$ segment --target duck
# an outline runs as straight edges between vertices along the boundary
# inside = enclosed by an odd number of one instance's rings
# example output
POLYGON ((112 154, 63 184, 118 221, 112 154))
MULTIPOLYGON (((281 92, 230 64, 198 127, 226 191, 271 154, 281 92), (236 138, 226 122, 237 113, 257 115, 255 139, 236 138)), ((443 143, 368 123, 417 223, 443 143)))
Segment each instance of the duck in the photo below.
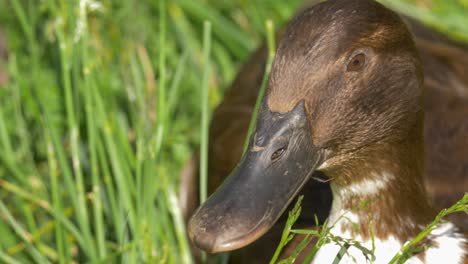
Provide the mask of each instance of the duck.
MULTIPOLYGON (((374 263, 388 263, 406 242, 413 238, 434 219, 438 211, 459 199, 468 189, 468 81, 465 73, 468 68, 468 48, 427 28, 415 20, 402 16, 373 0, 329 0, 305 9, 296 16, 282 33, 270 74, 267 89, 258 113, 256 127, 249 140, 247 151, 242 156, 242 145, 263 73, 266 54, 264 46, 255 53, 240 72, 224 100, 215 112, 210 130, 210 197, 193 213, 188 224, 188 235, 196 247, 211 253, 235 250, 235 254, 257 256, 272 252, 291 202, 300 194, 304 194, 303 213, 299 219, 301 226, 313 228, 314 222, 310 215, 318 215, 321 220, 326 219, 333 235, 357 241, 369 248, 374 248, 374 263)), ((466 215, 458 214, 443 223, 428 236, 428 245, 423 252, 411 256, 408 263, 464 263, 466 256, 466 233, 468 222, 466 215)), ((312 263, 331 263, 341 248, 331 241, 320 248, 312 263)), ((365 263, 370 262, 358 249, 351 247, 340 263, 365 263)))

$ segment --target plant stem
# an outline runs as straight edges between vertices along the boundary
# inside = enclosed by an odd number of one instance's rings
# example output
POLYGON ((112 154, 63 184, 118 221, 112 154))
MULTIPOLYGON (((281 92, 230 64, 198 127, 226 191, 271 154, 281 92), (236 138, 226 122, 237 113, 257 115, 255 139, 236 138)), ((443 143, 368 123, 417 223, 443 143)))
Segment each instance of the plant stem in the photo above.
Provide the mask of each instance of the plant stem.
POLYGON ((248 146, 250 137, 255 129, 257 119, 257 115, 266 89, 273 61, 275 52, 275 35, 273 22, 271 20, 267 20, 266 23, 267 35, 268 55, 264 74, 259 92, 254 108, 252 112, 252 116, 250 121, 247 136, 244 145, 244 152, 246 151, 248 146))
POLYGON ((203 43, 203 60, 204 64, 203 69, 201 100, 201 128, 200 151, 200 202, 202 203, 206 200, 207 196, 208 176, 208 155, 209 133, 209 104, 208 100, 209 90, 210 59, 211 41, 211 23, 207 21, 204 22, 203 43))

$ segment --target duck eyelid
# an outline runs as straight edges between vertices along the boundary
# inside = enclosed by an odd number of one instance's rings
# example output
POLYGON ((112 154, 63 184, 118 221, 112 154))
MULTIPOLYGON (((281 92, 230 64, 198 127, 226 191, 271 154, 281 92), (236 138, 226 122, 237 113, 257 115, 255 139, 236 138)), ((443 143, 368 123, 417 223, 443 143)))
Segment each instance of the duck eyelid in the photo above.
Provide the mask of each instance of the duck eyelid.
POLYGON ((347 62, 351 61, 352 58, 359 54, 363 54, 367 57, 368 56, 372 53, 373 53, 373 49, 368 47, 359 47, 354 49, 353 48, 352 52, 347 53, 347 62))

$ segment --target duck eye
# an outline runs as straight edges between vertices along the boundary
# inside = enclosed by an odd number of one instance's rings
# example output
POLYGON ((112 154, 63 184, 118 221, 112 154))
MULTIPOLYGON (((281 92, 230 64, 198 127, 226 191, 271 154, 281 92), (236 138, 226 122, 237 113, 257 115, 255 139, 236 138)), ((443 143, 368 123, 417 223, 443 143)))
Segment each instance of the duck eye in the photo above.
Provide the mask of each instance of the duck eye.
POLYGON ((286 151, 286 147, 282 147, 278 149, 271 155, 271 160, 274 161, 278 160, 284 153, 286 151))
POLYGON ((347 71, 357 71, 361 69, 364 66, 365 62, 365 55, 362 53, 355 55, 348 64, 347 67, 347 71))

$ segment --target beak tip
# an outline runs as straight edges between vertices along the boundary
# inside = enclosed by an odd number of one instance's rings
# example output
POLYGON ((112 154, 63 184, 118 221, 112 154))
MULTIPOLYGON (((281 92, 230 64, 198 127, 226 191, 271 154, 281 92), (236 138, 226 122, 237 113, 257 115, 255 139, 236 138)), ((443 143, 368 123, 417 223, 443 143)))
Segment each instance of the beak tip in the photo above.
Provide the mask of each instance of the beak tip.
POLYGON ((188 229, 188 234, 190 239, 195 246, 209 253, 215 253, 219 251, 217 250, 216 249, 216 237, 211 234, 212 233, 206 231, 206 228, 202 227, 198 220, 193 217, 192 217, 189 222, 188 229))
POLYGON ((234 236, 231 232, 224 230, 220 231, 218 227, 210 225, 211 220, 205 219, 199 219, 197 212, 190 220, 188 226, 188 235, 191 242, 198 248, 206 252, 211 254, 235 250, 245 245, 242 240, 239 241, 230 239, 234 236))
POLYGON ((216 238, 209 235, 203 235, 199 236, 195 235, 191 237, 192 242, 196 245, 195 246, 209 253, 216 253, 217 251, 215 247, 215 244, 216 238))

